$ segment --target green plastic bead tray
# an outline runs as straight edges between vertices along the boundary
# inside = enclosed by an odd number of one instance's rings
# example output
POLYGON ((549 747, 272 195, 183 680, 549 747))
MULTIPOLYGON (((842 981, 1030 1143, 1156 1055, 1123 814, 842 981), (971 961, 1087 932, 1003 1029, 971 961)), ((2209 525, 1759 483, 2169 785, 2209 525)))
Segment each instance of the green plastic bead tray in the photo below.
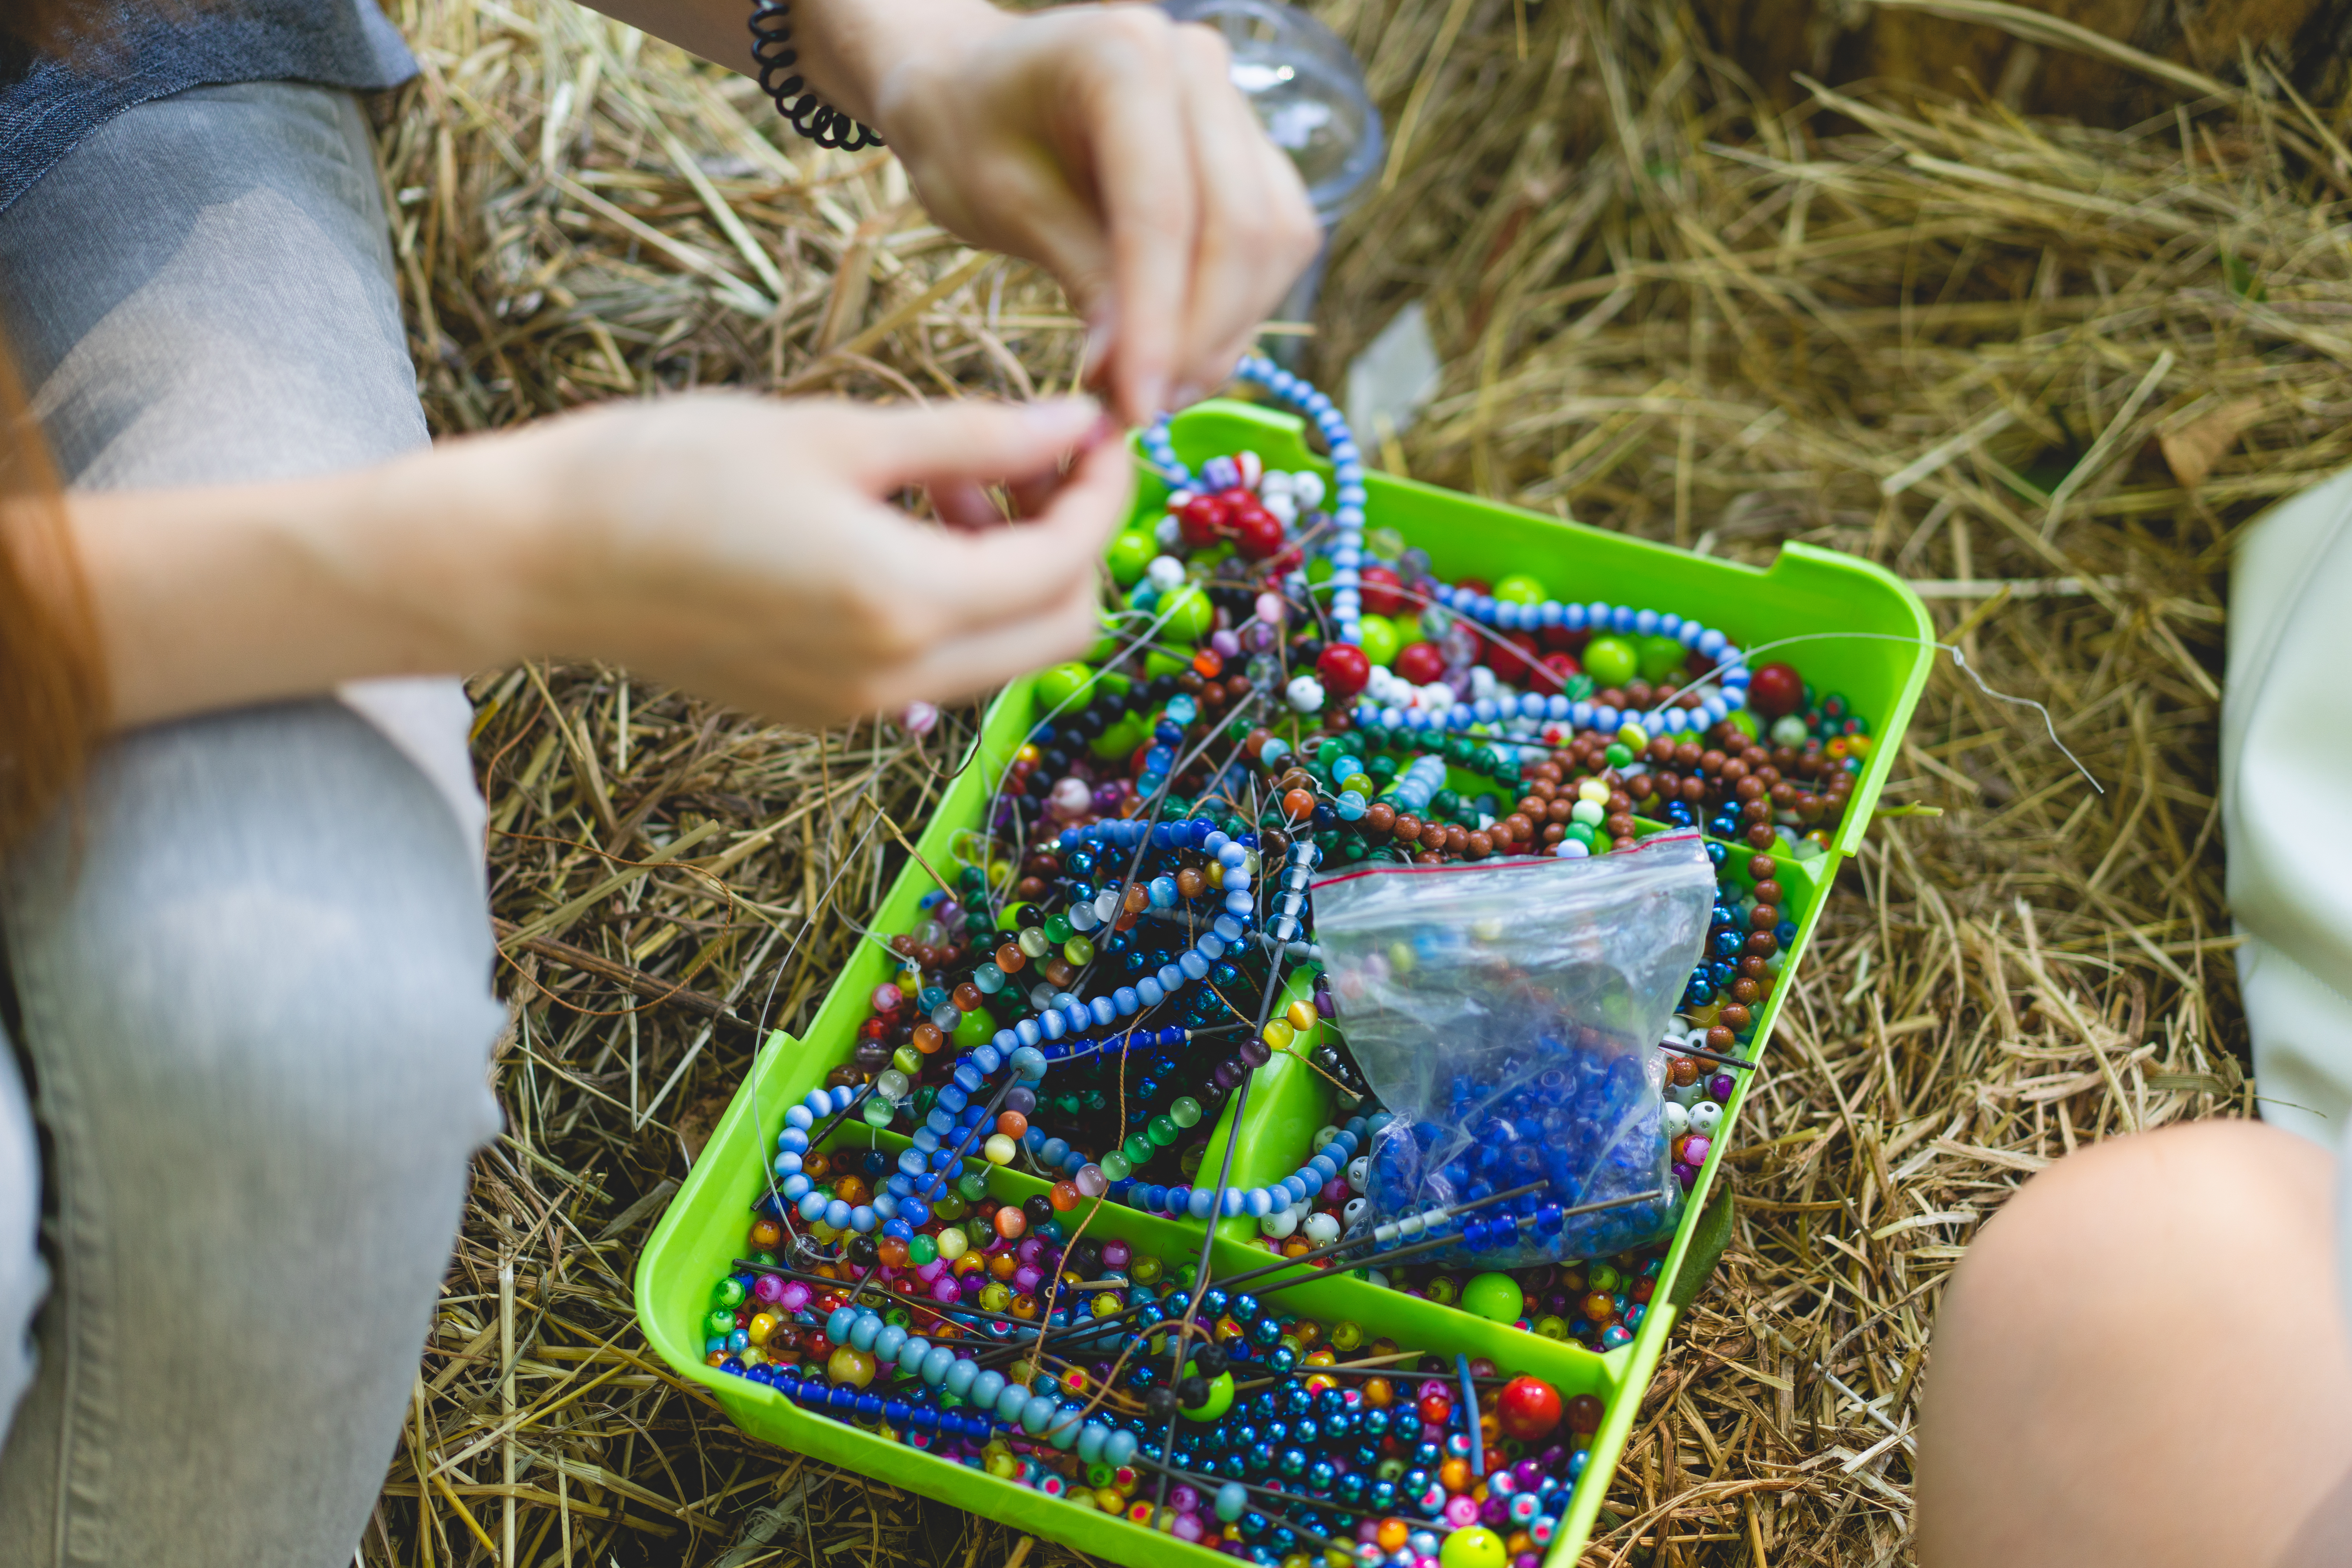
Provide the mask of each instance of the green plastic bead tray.
MULTIPOLYGON (((1782 859, 1779 876, 1799 931, 1755 1037, 1759 1056, 1817 921, 1837 865, 1857 848, 1933 658, 1934 628, 1918 599, 1891 573, 1855 558, 1793 542, 1760 571, 1375 473, 1369 477, 1369 526, 1395 528, 1448 579, 1532 573, 1560 598, 1594 598, 1679 612, 1722 628, 1744 647, 1813 631, 1877 635, 1798 644, 1786 655, 1819 689, 1842 692, 1873 725, 1874 745, 1828 856, 1782 859)), ((894 966, 880 943, 860 943, 802 1037, 772 1033, 699 1160, 648 1242, 636 1275, 636 1312, 648 1341, 682 1376, 708 1388, 744 1432, 1136 1568, 1207 1568, 1234 1560, 1082 1504, 1049 1500, 1037 1491, 796 1408, 770 1388, 704 1365, 699 1328, 712 1284, 740 1254, 782 1115, 851 1054, 869 994, 894 966)), ((1342 1276, 1284 1292, 1291 1310, 1327 1321, 1348 1317, 1410 1349, 1490 1356, 1502 1370, 1541 1375, 1569 1395, 1591 1391, 1607 1405, 1587 1468, 1547 1557, 1547 1568, 1567 1568, 1586 1543, 1645 1389, 1685 1300, 1703 1280, 1682 1278, 1716 1173, 1748 1091, 1743 1074, 1662 1267, 1652 1305, 1631 1344, 1600 1354, 1342 1276)), ((1280 1052, 1255 1076, 1237 1141, 1229 1100, 1206 1156, 1211 1170, 1236 1141, 1231 1179, 1244 1185, 1277 1181, 1297 1169, 1330 1112, 1328 1087, 1305 1062, 1280 1052)), ((953 834, 980 825, 990 790, 1033 725, 1032 682, 1024 678, 1005 689, 986 714, 978 757, 948 792, 917 845, 932 866, 946 866, 953 834)), ((1271 468, 1330 469, 1307 449, 1298 418, 1250 405, 1215 400, 1190 410, 1174 422, 1176 449, 1192 466, 1221 453, 1255 449, 1271 468)), ((1105 1204, 1087 1226, 1091 1237, 1118 1237, 1175 1265, 1198 1255, 1202 1227, 1105 1204)), ((930 878, 911 862, 892 887, 873 923, 881 932, 912 930, 930 878)), ((1221 1221, 1212 1269, 1230 1273, 1270 1260, 1247 1240, 1253 1221, 1221 1221)), ((1166 487, 1139 464, 1134 521, 1146 526, 1162 511, 1166 487)), ((992 1191, 1015 1202, 1045 1184, 1009 1169, 992 1170, 992 1191)), ((856 1125, 835 1138, 903 1142, 856 1125)))

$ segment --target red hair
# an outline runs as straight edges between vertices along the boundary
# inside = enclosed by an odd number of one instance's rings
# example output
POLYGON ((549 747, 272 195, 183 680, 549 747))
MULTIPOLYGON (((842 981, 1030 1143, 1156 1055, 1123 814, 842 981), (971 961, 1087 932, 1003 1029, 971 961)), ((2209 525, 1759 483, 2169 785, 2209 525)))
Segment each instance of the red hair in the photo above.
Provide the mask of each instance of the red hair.
POLYGON ((0 847, 15 842, 42 819, 76 784, 104 721, 108 699, 94 610, 76 556, 54 465, 8 356, 0 352, 0 847))

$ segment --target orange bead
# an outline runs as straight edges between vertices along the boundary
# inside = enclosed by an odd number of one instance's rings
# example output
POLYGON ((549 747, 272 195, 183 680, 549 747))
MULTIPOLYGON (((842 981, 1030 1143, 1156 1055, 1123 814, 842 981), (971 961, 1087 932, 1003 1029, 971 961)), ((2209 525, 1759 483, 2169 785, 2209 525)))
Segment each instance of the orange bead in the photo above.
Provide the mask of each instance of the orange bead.
MULTIPOLYGON (((1008 1205, 998 1211, 999 1231, 1009 1239, 1017 1237, 1025 1228, 1025 1215, 1016 1207, 1008 1205), (1003 1228, 1003 1217, 1008 1210, 1019 1219, 1016 1227, 1009 1231, 1003 1228)), ((988 1268, 992 1277, 1000 1280, 1010 1280, 1018 1270, 1019 1265, 1017 1256, 1010 1252, 993 1254, 989 1258, 988 1268)))
POLYGON ((1125 911, 1131 914, 1140 914, 1149 906, 1149 894, 1141 882, 1131 882, 1123 896, 1122 906, 1125 911))
POLYGON ((1286 818, 1295 821, 1303 820, 1312 816, 1315 803, 1313 795, 1305 789, 1292 789, 1282 796, 1282 808, 1286 818))
POLYGON ((831 1166, 830 1157, 822 1152, 812 1152, 804 1156, 803 1173, 808 1176, 813 1184, 818 1182, 830 1173, 831 1166))
POLYGON ((1197 652, 1191 662, 1192 669, 1205 679, 1215 679, 1221 675, 1223 668, 1223 659, 1213 648, 1203 648, 1197 652))
POLYGON ((1468 1491, 1472 1479, 1470 1469, 1466 1460, 1459 1458, 1449 1458, 1439 1466, 1438 1479, 1450 1495, 1468 1491))
POLYGON ((775 1219, 763 1217, 753 1224, 749 1234, 749 1244, 754 1251, 771 1250, 780 1244, 782 1237, 782 1226, 775 1219))
POLYGON ((1026 957, 1014 943, 1008 942, 996 950, 993 958, 999 968, 1008 974, 1019 972, 1027 963, 1026 957))
POLYGON ((919 1053, 926 1055, 936 1054, 943 1046, 946 1037, 938 1026, 927 1019, 916 1026, 912 1033, 912 1042, 919 1053))
POLYGON ((960 1011, 968 1013, 977 1010, 982 1005, 982 994, 977 987, 968 981, 957 985, 950 995, 950 1000, 960 1011))
POLYGON ((1596 1324, 1603 1323, 1614 1317, 1614 1300, 1605 1292, 1594 1291, 1585 1297, 1581 1304, 1583 1314, 1596 1324))
POLYGON ((1367 1380, 1361 1386, 1361 1395, 1365 1404, 1374 1408, 1388 1408, 1393 1401, 1393 1388, 1388 1380, 1377 1377, 1367 1380))
POLYGON ((996 1131, 1017 1140, 1023 1136, 1028 1126, 1027 1119, 1024 1114, 1016 1111, 1007 1110, 1000 1114, 996 1123, 996 1131))
POLYGON ((1376 1542, 1384 1552, 1393 1552, 1404 1547, 1410 1536, 1410 1531, 1404 1521, 1395 1518, 1389 1518, 1381 1521, 1377 1528, 1376 1542))
POLYGON ((994 1226, 999 1235, 1009 1240, 1018 1239, 1027 1229, 1026 1216, 1021 1208, 1012 1204, 1006 1204, 998 1209, 993 1217, 994 1226))
POLYGON ((1187 900, 1198 899, 1206 889, 1206 880, 1197 868, 1187 867, 1178 871, 1175 879, 1180 896, 1187 900))
POLYGON ((1064 1180, 1055 1184, 1049 1191, 1048 1199, 1054 1208, 1058 1212, 1066 1212, 1076 1207, 1082 1197, 1073 1183, 1064 1180))
POLYGON ((1014 1296, 1009 1309, 1011 1315, 1025 1321, 1034 1321, 1038 1313, 1038 1303, 1034 1296, 1024 1293, 1014 1296))
POLYGON ((870 1194, 867 1184, 861 1177, 855 1175, 844 1175, 835 1184, 834 1195, 854 1205, 867 1202, 870 1194))
POLYGON ((908 1249, 905 1241, 896 1237, 885 1237, 877 1243, 877 1258, 882 1265, 895 1268, 904 1267, 908 1259, 908 1249))

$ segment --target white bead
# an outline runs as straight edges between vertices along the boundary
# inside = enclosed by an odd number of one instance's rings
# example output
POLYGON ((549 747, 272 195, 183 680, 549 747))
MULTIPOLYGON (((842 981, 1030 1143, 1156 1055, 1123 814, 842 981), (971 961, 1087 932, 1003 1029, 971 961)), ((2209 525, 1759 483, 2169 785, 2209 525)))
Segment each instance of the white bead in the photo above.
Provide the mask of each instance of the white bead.
POLYGON ((1723 1107, 1710 1099, 1694 1103, 1685 1113, 1689 1125, 1693 1131, 1703 1135, 1712 1136, 1722 1123, 1723 1107))
POLYGON ((1293 679, 1286 688, 1286 697, 1290 705, 1300 713, 1318 712, 1326 701, 1323 685, 1311 676, 1300 675, 1293 679))
POLYGON ((1297 1229, 1297 1218, 1291 1210, 1284 1209, 1268 1214, 1260 1220, 1261 1233, 1269 1238, 1281 1239, 1290 1237, 1297 1229))
POLYGON ((1183 585, 1186 580, 1186 572, 1183 563, 1171 555, 1163 554, 1153 559, 1147 567, 1146 575, 1153 586, 1163 593, 1169 592, 1183 585))
POLYGON ((1679 1136, 1690 1128, 1691 1119, 1688 1111, 1680 1104, 1668 1100, 1661 1106, 1661 1125, 1664 1137, 1670 1141, 1679 1136))
POLYGON ((1320 505, 1327 493, 1326 486, 1320 476, 1310 470, 1301 470, 1292 476, 1292 489, 1299 506, 1310 510, 1320 505))
POLYGON ((1327 1213, 1318 1212, 1308 1216, 1302 1228, 1307 1239, 1318 1245, 1325 1245, 1337 1240, 1340 1233, 1340 1223, 1336 1217, 1327 1213))

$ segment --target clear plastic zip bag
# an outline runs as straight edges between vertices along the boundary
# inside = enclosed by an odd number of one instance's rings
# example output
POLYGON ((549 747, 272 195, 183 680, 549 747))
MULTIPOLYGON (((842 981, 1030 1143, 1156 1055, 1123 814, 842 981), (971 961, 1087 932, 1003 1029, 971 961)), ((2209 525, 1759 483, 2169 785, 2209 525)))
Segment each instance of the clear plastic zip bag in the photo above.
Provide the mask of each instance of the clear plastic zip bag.
POLYGON ((1673 1227, 1682 1201, 1661 1120, 1664 1064, 1656 1046, 1700 954, 1717 890, 1713 867, 1696 833, 1658 834, 1633 849, 1585 859, 1516 859, 1495 864, 1354 868, 1315 884, 1313 910, 1341 1029, 1371 1089, 1393 1115, 1368 1152, 1363 1227, 1538 1182, 1538 1189, 1467 1217, 1461 1251, 1496 1268, 1603 1256, 1654 1239, 1673 1227), (1644 1194, 1655 1196, 1546 1226, 1510 1227, 1504 1217, 1644 1194))

